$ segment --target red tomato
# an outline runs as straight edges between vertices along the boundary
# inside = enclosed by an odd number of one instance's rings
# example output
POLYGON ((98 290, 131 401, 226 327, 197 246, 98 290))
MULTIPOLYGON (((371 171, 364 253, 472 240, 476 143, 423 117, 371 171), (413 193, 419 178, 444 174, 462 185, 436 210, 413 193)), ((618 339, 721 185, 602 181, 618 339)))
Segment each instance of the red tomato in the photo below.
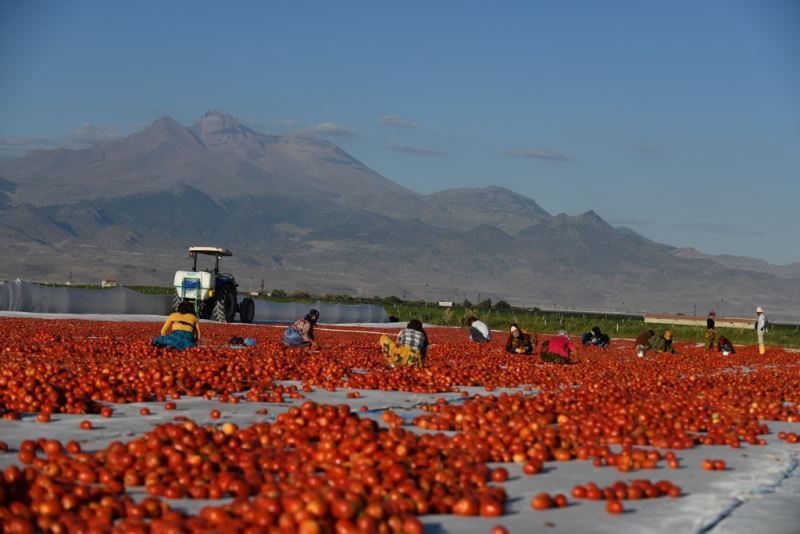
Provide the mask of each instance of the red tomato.
POLYGON ((503 467, 499 467, 492 470, 490 476, 492 481, 497 482, 502 482, 507 480, 509 476, 507 469, 503 467))
POLYGON ((606 511, 610 514, 620 514, 624 512, 623 506, 621 502, 617 500, 609 500, 606 504, 606 511))
POLYGON ((582 499, 587 498, 587 492, 586 488, 580 485, 576 485, 573 489, 572 492, 572 496, 577 499, 582 499))
POLYGON ((484 497, 480 499, 479 510, 479 515, 485 517, 494 517, 499 516, 503 514, 503 506, 498 502, 494 499, 489 497, 484 497))
POLYGON ((542 510, 551 508, 553 506, 553 502, 549 494, 545 493, 538 493, 531 501, 531 507, 536 510, 542 510))
POLYGON ((462 497, 461 499, 457 500, 453 506, 453 512, 455 515, 466 516, 471 516, 478 515, 479 511, 479 505, 478 500, 473 497, 462 497))
POLYGON ((531 460, 524 464, 523 468, 523 472, 527 475, 534 475, 540 473, 543 467, 542 463, 537 460, 531 460))

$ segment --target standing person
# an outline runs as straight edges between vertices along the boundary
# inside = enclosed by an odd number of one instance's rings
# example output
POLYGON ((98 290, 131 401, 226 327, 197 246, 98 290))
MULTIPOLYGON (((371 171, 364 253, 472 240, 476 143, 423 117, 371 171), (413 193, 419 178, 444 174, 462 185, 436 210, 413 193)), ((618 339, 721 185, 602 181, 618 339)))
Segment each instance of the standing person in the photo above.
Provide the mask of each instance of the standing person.
POLYGON ((169 315, 161 330, 161 335, 152 340, 152 345, 163 348, 171 348, 181 351, 191 347, 195 347, 200 337, 200 328, 199 321, 195 313, 194 305, 190 302, 185 300, 179 304, 177 311, 169 315))
POLYGON ((468 320, 469 332, 471 341, 482 343, 488 343, 491 339, 491 334, 487 325, 472 315, 468 320))
POLYGON ((544 362, 558 363, 563 364, 570 363, 572 354, 576 351, 566 330, 560 330, 557 334, 542 344, 541 360, 544 362))
POLYGON ((397 366, 410 367, 408 366, 423 367, 427 356, 427 350, 429 343, 427 335, 423 328, 423 324, 418 319, 413 319, 407 324, 406 328, 398 334, 396 342, 386 335, 382 335, 379 341, 382 353, 388 364, 393 367, 397 366))
POLYGON ((710 310, 707 320, 707 329, 704 337, 705 343, 705 347, 706 351, 710 351, 713 347, 716 336, 715 323, 716 314, 714 310, 710 310))
POLYGON ((759 354, 764 355, 766 350, 764 340, 764 334, 768 331, 769 323, 765 314, 761 306, 758 306, 756 310, 756 318, 754 326, 757 336, 759 348, 759 354))
POLYGON ((648 329, 637 337, 634 344, 635 344, 636 355, 641 358, 645 356, 647 351, 652 348, 650 340, 656 335, 652 329, 648 329))
POLYGON ((283 338, 284 345, 288 347, 308 347, 315 349, 320 346, 315 340, 314 328, 319 318, 319 311, 312 309, 302 318, 296 321, 285 330, 283 338))
POLYGON ((511 323, 509 329, 509 335, 506 344, 506 352, 511 353, 530 355, 534 352, 536 341, 533 341, 530 334, 521 329, 516 323, 511 323))

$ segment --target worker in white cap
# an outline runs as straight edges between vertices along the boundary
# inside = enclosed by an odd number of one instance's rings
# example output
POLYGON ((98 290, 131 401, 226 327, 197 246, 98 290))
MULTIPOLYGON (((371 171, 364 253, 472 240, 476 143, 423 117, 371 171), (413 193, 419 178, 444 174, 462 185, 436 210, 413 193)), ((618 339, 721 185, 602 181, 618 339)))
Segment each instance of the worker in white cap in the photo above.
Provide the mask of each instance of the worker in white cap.
POLYGON ((756 318, 754 326, 757 336, 759 348, 759 353, 764 356, 765 353, 764 334, 767 332, 769 325, 768 321, 761 306, 756 307, 756 318))

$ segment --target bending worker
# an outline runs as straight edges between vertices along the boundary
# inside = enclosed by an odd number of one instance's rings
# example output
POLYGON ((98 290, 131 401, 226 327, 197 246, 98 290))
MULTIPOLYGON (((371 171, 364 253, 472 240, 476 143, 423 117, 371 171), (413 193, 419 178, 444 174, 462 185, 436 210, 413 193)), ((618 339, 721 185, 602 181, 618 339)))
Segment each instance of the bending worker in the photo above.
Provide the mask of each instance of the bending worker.
POLYGON ((530 355, 534 352, 538 339, 533 339, 529 333, 521 329, 517 323, 511 323, 509 329, 509 335, 506 344, 506 352, 526 355, 530 355))
POLYGON ((651 329, 648 329, 640 334, 636 339, 634 343, 636 352, 636 356, 641 358, 646 356, 647 351, 652 348, 651 341, 655 336, 655 332, 651 329))
POLYGON ((673 354, 677 354, 677 352, 673 345, 673 336, 671 330, 665 330, 661 336, 655 335, 650 339, 650 345, 655 353, 667 352, 673 354))
POLYGON ((487 325, 472 315, 468 320, 469 333, 471 341, 482 343, 488 343, 491 339, 491 334, 487 325))
POLYGON ((379 342, 382 353, 388 364, 393 367, 397 366, 410 367, 408 366, 422 367, 426 360, 428 344, 429 344, 427 335, 420 320, 414 319, 407 324, 407 327, 398 334, 396 342, 386 335, 382 335, 379 342))
POLYGON ((154 346, 165 348, 170 348, 182 351, 187 348, 195 347, 200 337, 200 324, 195 312, 194 306, 191 302, 183 300, 178 307, 177 311, 169 315, 161 330, 161 335, 151 340, 154 346))
POLYGON ((315 341, 314 328, 321 314, 315 309, 311 309, 304 317, 297 320, 284 331, 283 342, 286 347, 309 347, 314 350, 320 345, 315 341))
POLYGON ((710 351, 713 347, 716 336, 715 323, 716 314, 714 310, 709 312, 707 320, 707 329, 704 336, 705 347, 706 351, 710 351))
POLYGON ((566 330, 560 330, 557 334, 542 344, 541 360, 544 362, 566 364, 571 362, 572 355, 576 350, 566 330))

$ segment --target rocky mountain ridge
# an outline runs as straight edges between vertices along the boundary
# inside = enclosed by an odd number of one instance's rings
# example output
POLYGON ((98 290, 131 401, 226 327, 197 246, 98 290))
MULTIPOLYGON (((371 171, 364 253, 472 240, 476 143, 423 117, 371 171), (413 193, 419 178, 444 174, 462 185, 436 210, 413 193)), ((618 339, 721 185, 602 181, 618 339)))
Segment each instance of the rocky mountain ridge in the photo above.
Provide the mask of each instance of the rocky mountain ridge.
POLYGON ((229 269, 252 284, 263 278, 268 287, 460 300, 479 293, 519 304, 550 305, 684 311, 695 305, 719 308, 720 299, 743 312, 758 303, 789 314, 800 300, 797 266, 771 266, 759 260, 710 256, 656 243, 626 228, 615 229, 593 211, 575 216, 548 213, 532 199, 501 187, 450 189, 422 196, 371 170, 332 142, 309 136, 276 136, 255 131, 224 112, 214 111, 187 127, 165 116, 126 138, 105 141, 83 150, 38 150, 18 159, 0 163, 0 244, 11 253, 0 272, 0 277, 63 278, 69 272, 93 281, 106 276, 132 283, 171 282, 171 272, 182 266, 186 246, 199 243, 224 245, 236 252, 229 269))

